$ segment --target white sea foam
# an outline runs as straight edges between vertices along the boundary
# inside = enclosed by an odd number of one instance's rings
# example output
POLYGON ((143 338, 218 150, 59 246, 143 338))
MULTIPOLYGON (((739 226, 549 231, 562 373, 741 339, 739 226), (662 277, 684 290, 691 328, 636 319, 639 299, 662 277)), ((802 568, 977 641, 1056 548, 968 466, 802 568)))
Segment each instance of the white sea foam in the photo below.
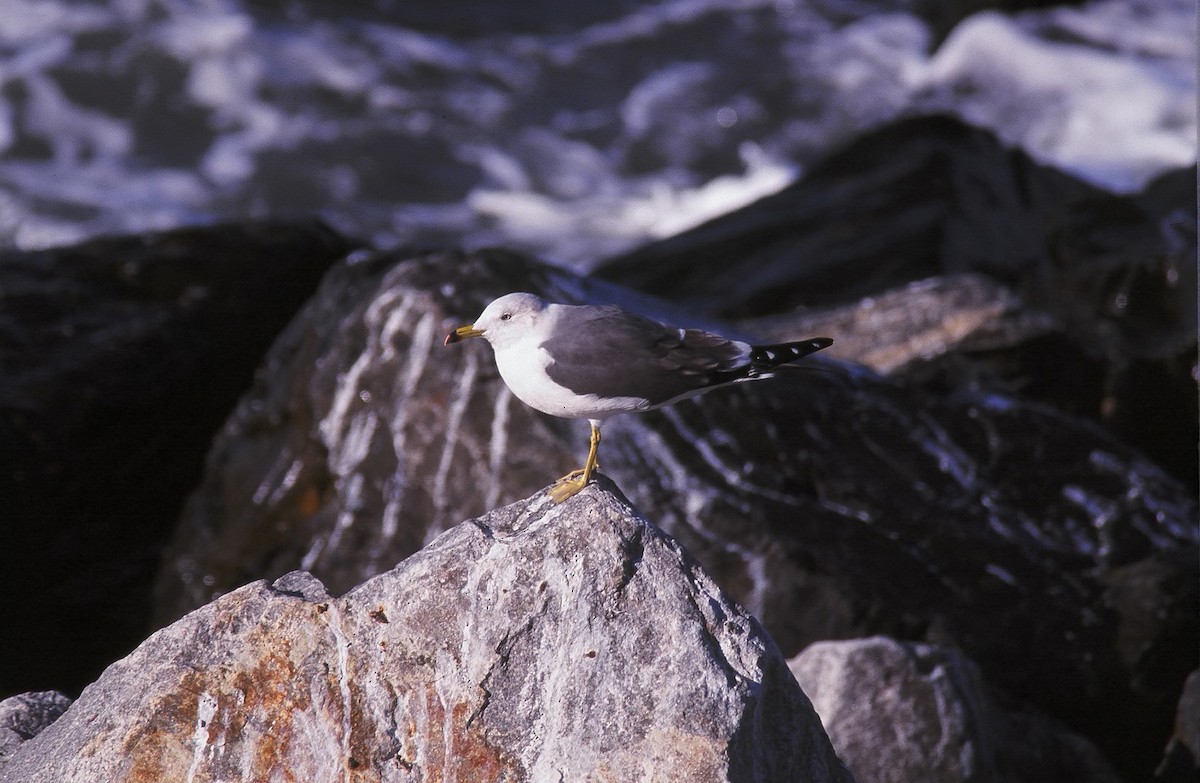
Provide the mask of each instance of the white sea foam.
POLYGON ((68 2, 47 2, 43 0, 1 0, 0 5, 0 45, 7 46, 48 40, 62 34, 71 34, 89 31, 107 26, 112 20, 112 13, 102 6, 68 2))
MULTIPOLYGON (((1052 18, 1038 17, 1040 24, 1011 20, 993 11, 976 15, 959 26, 920 73, 914 84, 931 94, 917 104, 951 108, 970 122, 995 130, 1005 141, 1024 148, 1038 158, 1115 191, 1136 191, 1164 169, 1188 165, 1195 160, 1196 117, 1194 103, 1186 97, 1194 94, 1193 66, 1184 67, 1183 59, 1134 51, 1118 53, 1080 43, 1062 43, 1045 40, 1052 18)), ((1171 51, 1160 35, 1133 39, 1162 44, 1157 51, 1171 51)), ((1100 16, 1108 17, 1111 1, 1098 5, 1100 16)), ((1116 30, 1113 39, 1124 40, 1116 30)))
POLYGON ((624 249, 639 242, 667 237, 743 206, 781 189, 794 179, 796 169, 784 161, 773 160, 755 144, 744 143, 741 151, 745 166, 744 172, 719 176, 693 187, 672 187, 668 182, 655 178, 625 180, 605 179, 605 189, 574 198, 559 198, 527 189, 479 189, 471 193, 467 203, 478 213, 496 221, 510 240, 528 246, 553 245, 555 261, 586 270, 587 262, 624 249))
POLYGON ((0 0, 0 243, 34 247, 93 235, 279 212, 318 211, 337 226, 387 245, 414 239, 448 240, 468 246, 498 243, 531 250, 575 268, 642 242, 670 235, 779 189, 830 148, 895 117, 934 110, 955 112, 1041 159, 1115 191, 1136 190, 1160 172, 1196 158, 1194 7, 1190 0, 1101 0, 1079 7, 1041 9, 1008 16, 989 11, 967 19, 934 51, 926 23, 907 14, 863 12, 861 4, 845 3, 828 18, 815 5, 777 0, 675 0, 593 15, 576 28, 544 33, 502 30, 472 37, 407 29, 387 14, 299 18, 267 14, 244 0, 208 0, 202 3, 140 0, 0 0))
POLYGON ((796 66, 810 70, 833 110, 816 118, 818 137, 842 132, 827 123, 850 116, 856 126, 870 126, 900 115, 936 111, 955 113, 975 125, 993 130, 1005 143, 1022 148, 1039 160, 1116 192, 1137 191, 1162 171, 1194 163, 1196 152, 1194 6, 1186 0, 1103 0, 1079 8, 1038 10, 1010 16, 987 10, 962 21, 932 53, 926 25, 909 15, 889 14, 867 17, 831 33, 803 53, 796 66))

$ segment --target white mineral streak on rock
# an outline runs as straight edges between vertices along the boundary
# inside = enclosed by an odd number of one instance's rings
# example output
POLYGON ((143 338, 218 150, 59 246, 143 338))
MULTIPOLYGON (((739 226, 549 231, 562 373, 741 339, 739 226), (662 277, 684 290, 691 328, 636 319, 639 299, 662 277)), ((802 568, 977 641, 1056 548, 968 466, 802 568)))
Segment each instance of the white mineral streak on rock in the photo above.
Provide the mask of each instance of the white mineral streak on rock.
POLYGON ((720 431, 713 431, 703 434, 688 426, 675 408, 664 408, 663 413, 676 429, 689 443, 710 467, 727 482, 729 486, 745 492, 775 501, 792 505, 798 505, 797 499, 788 493, 782 492, 747 481, 741 471, 724 460, 716 453, 713 443, 721 438, 720 431))
MULTIPOLYGON (((745 573, 752 586, 741 596, 747 607, 753 614, 761 614, 765 605, 765 599, 770 587, 770 577, 765 556, 761 553, 739 545, 736 541, 706 528, 704 522, 708 515, 704 510, 718 490, 694 490, 687 494, 687 524, 712 544, 717 545, 723 550, 737 555, 744 562, 745 573), (706 497, 703 505, 697 506, 691 501, 706 497)), ((783 493, 757 486, 743 480, 738 473, 719 458, 708 441, 684 422, 678 411, 672 408, 664 408, 663 412, 666 418, 692 448, 734 488, 789 504, 796 504, 796 499, 783 493)), ((692 470, 680 473, 689 477, 688 481, 702 487, 702 481, 692 470)), ((742 511, 751 512, 730 493, 724 493, 725 499, 735 506, 743 506, 742 511)), ((679 470, 684 471, 681 463, 679 470)))
MULTIPOLYGON (((342 709, 342 759, 351 759, 352 709, 352 699, 349 668, 348 664, 350 643, 342 627, 342 613, 338 605, 331 602, 329 612, 330 626, 337 643, 338 683, 342 709)), ((344 767, 345 783, 351 783, 350 767, 344 767)))
POLYGON ((343 450, 344 431, 348 430, 344 422, 353 404, 360 403, 358 379, 369 369, 376 358, 367 350, 363 350, 358 356, 347 372, 339 374, 337 387, 333 391, 333 400, 328 412, 318 426, 322 441, 330 450, 330 466, 343 467, 341 461, 334 459, 335 451, 340 454, 343 450))
POLYGON ((186 779, 189 783, 193 781, 198 770, 205 757, 211 755, 213 749, 209 742, 211 731, 210 727, 218 707, 218 701, 212 694, 205 692, 200 695, 197 704, 197 712, 192 741, 193 750, 191 763, 188 769, 186 779))
POLYGON ((939 469, 952 477, 963 489, 972 490, 977 487, 978 465, 937 421, 934 417, 925 412, 919 412, 917 418, 925 427, 925 437, 919 437, 916 441, 922 450, 937 460, 939 469))
POLYGON ((493 410, 491 434, 489 442, 489 480, 484 497, 485 508, 494 508, 499 502, 503 486, 501 479, 504 463, 508 455, 508 425, 513 395, 506 385, 502 385, 496 394, 493 410))
POLYGON ((256 488, 252 497, 252 502, 258 505, 277 503, 294 483, 303 466, 303 462, 297 459, 287 450, 282 450, 264 473, 263 478, 256 488))
POLYGON ((326 550, 336 550, 344 532, 353 525, 363 488, 364 478, 361 473, 353 473, 344 481, 339 482, 343 501, 334 526, 327 536, 315 536, 312 546, 301 560, 302 568, 307 571, 316 565, 326 550))
MULTIPOLYGON (((389 427, 397 464, 395 473, 385 485, 385 505, 378 533, 378 542, 371 550, 370 570, 374 572, 380 555, 387 550, 398 529, 398 520, 403 511, 409 479, 406 459, 408 451, 409 419, 413 405, 409 404, 425 371, 434 339, 436 324, 431 312, 425 311, 414 327, 407 320, 414 307, 419 306, 412 296, 406 296, 394 310, 389 311, 382 332, 380 362, 389 363, 396 360, 395 345, 399 336, 411 331, 405 365, 398 373, 391 397, 391 417, 389 427)), ((385 296, 376 301, 390 301, 391 297, 385 296)), ((369 324, 378 322, 368 319, 369 324)))
MULTIPOLYGON (((463 418, 474 391, 474 384, 478 369, 478 354, 474 351, 466 351, 461 374, 452 394, 445 419, 445 437, 437 468, 434 475, 433 498, 434 507, 440 512, 447 508, 446 486, 451 463, 462 432, 461 426, 463 418)), ((433 524, 427 535, 428 539, 445 528, 445 521, 439 518, 433 524)))

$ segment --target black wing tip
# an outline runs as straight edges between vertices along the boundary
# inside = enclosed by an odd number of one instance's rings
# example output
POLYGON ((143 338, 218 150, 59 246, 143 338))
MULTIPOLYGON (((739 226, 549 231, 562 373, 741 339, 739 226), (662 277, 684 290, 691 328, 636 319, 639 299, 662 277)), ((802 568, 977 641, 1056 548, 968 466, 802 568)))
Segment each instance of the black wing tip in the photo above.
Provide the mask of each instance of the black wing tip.
POLYGON ((751 351, 751 365, 755 371, 761 371, 783 364, 795 361, 830 346, 834 342, 832 338, 818 337, 799 341, 774 345, 752 346, 751 351))

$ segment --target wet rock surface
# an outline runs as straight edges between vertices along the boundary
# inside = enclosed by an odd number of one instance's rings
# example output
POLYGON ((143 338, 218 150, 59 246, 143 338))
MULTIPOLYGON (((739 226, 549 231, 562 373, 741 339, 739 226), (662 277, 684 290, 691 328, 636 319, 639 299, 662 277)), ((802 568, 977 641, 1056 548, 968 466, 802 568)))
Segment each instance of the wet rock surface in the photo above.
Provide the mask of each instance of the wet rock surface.
POLYGON ((152 626, 160 627, 253 580, 310 570, 323 585, 293 576, 262 595, 290 591, 303 606, 319 604, 387 571, 460 522, 526 497, 583 461, 587 424, 544 417, 515 400, 500 381, 487 345, 441 346, 445 330, 471 320, 496 295, 523 289, 563 302, 615 302, 682 325, 712 325, 779 340, 829 334, 840 354, 647 415, 618 417, 605 427, 600 466, 641 512, 670 532, 791 656, 820 641, 882 635, 972 659, 988 695, 1023 717, 1002 723, 1030 748, 1061 749, 1061 725, 1102 753, 1127 781, 1187 768, 1190 736, 1176 719, 1185 677, 1197 667, 1200 607, 1197 544, 1194 266, 1194 195, 1186 172, 1161 178, 1138 197, 1114 198, 999 147, 990 136, 946 120, 901 122, 831 160, 784 193, 602 269, 608 279, 582 278, 509 252, 406 249, 345 255, 354 244, 319 227, 172 233, 163 247, 144 237, 99 243, 101 278, 132 268, 135 294, 110 297, 123 320, 75 304, 111 300, 87 294, 1 323, 21 384, 10 387, 65 413, 54 429, 32 427, 21 401, 4 404, 3 437, 32 433, 21 468, 6 464, 0 482, 26 481, 14 507, 28 511, 1 552, 5 574, 45 588, 39 605, 6 593, 22 644, 4 647, 11 691, 79 684, 136 643, 150 602, 143 591, 163 539, 171 538, 154 586, 152 626), (170 283, 178 259, 215 257, 222 286, 170 283), (260 352, 326 268, 320 286, 262 358, 232 347, 231 336, 253 331, 260 352), (88 384, 86 373, 47 372, 60 349, 105 382, 88 384), (189 326, 180 333, 145 328, 139 307, 189 326), (107 426, 85 438, 66 423, 92 409, 107 426), (258 374, 209 447, 207 438, 257 364, 258 374), (153 390, 168 375, 184 390, 173 397, 153 390), (25 318, 55 339, 20 337, 25 318), (258 310, 275 312, 272 329, 259 329, 258 310), (209 319, 189 320, 202 304, 209 319))
POLYGON ((93 684, 61 719, 21 748, 0 772, 4 781, 296 779, 378 781, 436 780, 519 781, 604 779, 637 780, 851 782, 783 658, 755 620, 732 602, 679 545, 636 514, 606 481, 557 506, 540 495, 457 525, 408 560, 337 599, 303 571, 237 589, 157 633, 93 684))
MULTIPOLYGON (((727 389, 650 414, 616 418, 606 426, 600 465, 641 509, 682 542, 768 629, 788 654, 821 639, 881 634, 958 646, 978 661, 986 677, 1122 754, 1161 754, 1179 684, 1194 665, 1194 649, 1177 644, 1195 633, 1195 499, 1167 474, 1096 426, 1022 399, 958 390, 938 395, 830 361, 812 371, 786 372, 769 381, 727 389), (1123 592, 1121 575, 1145 568, 1159 575, 1123 592), (1140 715, 1141 737, 1128 730, 1129 713, 1140 715)), ((563 302, 615 293, 515 255, 486 252, 391 254, 340 266, 273 348, 261 381, 242 402, 213 447, 205 480, 188 505, 158 584, 159 622, 167 621, 255 575, 304 567, 340 592, 413 551, 460 517, 515 499, 580 463, 586 441, 584 426, 538 415, 514 399, 497 376, 487 345, 442 346, 440 338, 449 327, 469 321, 491 297, 523 289, 563 302)))
POLYGON ((804 318, 837 306, 883 309, 878 299, 919 281, 971 273, 986 277, 1023 302, 1037 321, 1053 320, 1054 329, 1021 330, 984 350, 969 347, 921 369, 916 379, 944 388, 987 380, 996 390, 1012 389, 1092 418, 1149 454, 1195 490, 1197 481, 1196 302, 1195 169, 1160 176, 1140 196, 1115 197, 1002 146, 993 135, 945 117, 918 117, 864 135, 810 170, 802 179, 778 193, 691 230, 597 265, 596 276, 655 294, 700 313, 728 317, 758 317, 800 309, 804 318))

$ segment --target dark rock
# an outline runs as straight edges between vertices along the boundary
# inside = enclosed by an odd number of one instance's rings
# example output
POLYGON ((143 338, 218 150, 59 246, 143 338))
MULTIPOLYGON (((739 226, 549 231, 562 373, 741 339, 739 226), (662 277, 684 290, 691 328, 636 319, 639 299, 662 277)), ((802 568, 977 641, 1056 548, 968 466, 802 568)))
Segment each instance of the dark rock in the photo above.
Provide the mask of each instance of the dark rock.
POLYGON ((990 697, 974 663, 956 651, 923 644, 903 643, 880 637, 859 640, 816 643, 788 663, 818 713, 836 751, 860 783, 907 783, 915 780, 976 782, 1053 780, 1062 783, 1119 783, 1119 777, 1091 744, 1048 718, 1008 711, 990 697))
POLYGON ((1113 196, 1002 146, 992 134, 940 116, 904 120, 867 134, 808 171, 800 181, 778 193, 691 230, 600 264, 594 274, 709 315, 744 318, 807 308, 849 307, 919 281, 964 273, 983 274, 1010 290, 1033 312, 1053 319, 1059 326, 1041 338, 965 353, 923 370, 933 382, 960 386, 989 376, 997 379, 996 391, 1020 386, 1025 394, 1101 422, 1196 489, 1200 468, 1195 445, 1200 438, 1200 404, 1197 399, 1195 169, 1181 170, 1157 179, 1138 197, 1113 196))
POLYGON ((845 305, 797 309, 789 312, 739 321, 744 330, 771 339, 816 332, 836 334, 838 339, 827 354, 856 362, 933 393, 945 394, 960 388, 982 394, 1018 395, 1075 415, 1104 421, 1110 430, 1186 480, 1194 455, 1192 424, 1187 411, 1194 409, 1196 386, 1190 379, 1194 358, 1192 348, 1174 357, 1122 359, 1120 367, 1071 335, 1061 320, 1042 310, 1033 309, 1007 287, 987 277, 973 273, 947 275, 914 282, 845 305))
MULTIPOLYGON (((1012 397, 907 387, 859 369, 818 361, 819 372, 783 372, 770 381, 724 389, 665 410, 609 421, 599 459, 604 471, 687 548, 759 619, 789 655, 818 640, 882 634, 958 647, 978 662, 989 682, 1043 709, 1089 737, 1124 768, 1153 769, 1170 732, 1170 703, 1196 662, 1197 607, 1196 501, 1183 485, 1093 424, 1012 397), (1157 575, 1145 590, 1118 596, 1122 577, 1150 564, 1157 575), (1130 608, 1157 595, 1162 604, 1136 623, 1130 608)), ((495 295, 525 289, 557 301, 611 299, 622 295, 509 253, 390 254, 339 266, 271 350, 265 370, 216 440, 203 484, 189 502, 157 588, 162 623, 251 578, 304 567, 339 593, 414 551, 453 522, 522 496, 583 462, 587 425, 541 416, 515 401, 499 379, 487 345, 441 346, 445 331, 474 317, 495 295)))
POLYGON ((3 772, 4 765, 21 744, 33 738, 62 715, 72 702, 70 698, 56 691, 45 691, 19 694, 0 701, 0 773, 3 772))
POLYGON ((59 721, 21 748, 0 775, 4 781, 133 780, 412 780, 539 781, 545 780, 852 781, 834 754, 817 718, 774 645, 755 620, 732 602, 680 546, 634 512, 605 482, 558 506, 539 495, 456 526, 395 568, 335 600, 308 574, 290 574, 271 587, 261 581, 234 591, 157 633, 103 675, 59 721))
POLYGON ((132 237, 99 239, 71 247, 0 254, 0 495, 3 499, 4 540, 0 550, 0 608, 9 636, 23 643, 0 645, 0 694, 51 685, 73 691, 92 680, 106 664, 144 638, 151 577, 183 498, 197 481, 211 437, 247 386, 270 341, 311 293, 327 267, 352 245, 317 223, 278 221, 182 230, 132 237))
POLYGON ((829 355, 860 363, 932 394, 943 395, 961 390, 981 395, 996 394, 1046 403, 1073 415, 1089 417, 1103 406, 1105 363, 1067 336, 1060 321, 1049 314, 1031 309, 1012 291, 988 277, 972 273, 947 275, 914 282, 846 305, 823 308, 803 308, 788 313, 741 321, 744 329, 774 339, 793 334, 821 332, 838 335, 829 355))
POLYGON ((773 313, 799 306, 822 306, 851 302, 914 281, 954 272, 978 272, 1012 284, 1028 273, 1054 269, 1050 233, 1063 223, 1072 205, 1106 196, 1101 191, 1053 169, 1035 163, 1021 151, 1005 149, 993 135, 945 116, 909 118, 866 134, 811 168, 798 182, 773 195, 683 233, 637 249, 597 266, 595 275, 718 316, 741 317, 773 313))

